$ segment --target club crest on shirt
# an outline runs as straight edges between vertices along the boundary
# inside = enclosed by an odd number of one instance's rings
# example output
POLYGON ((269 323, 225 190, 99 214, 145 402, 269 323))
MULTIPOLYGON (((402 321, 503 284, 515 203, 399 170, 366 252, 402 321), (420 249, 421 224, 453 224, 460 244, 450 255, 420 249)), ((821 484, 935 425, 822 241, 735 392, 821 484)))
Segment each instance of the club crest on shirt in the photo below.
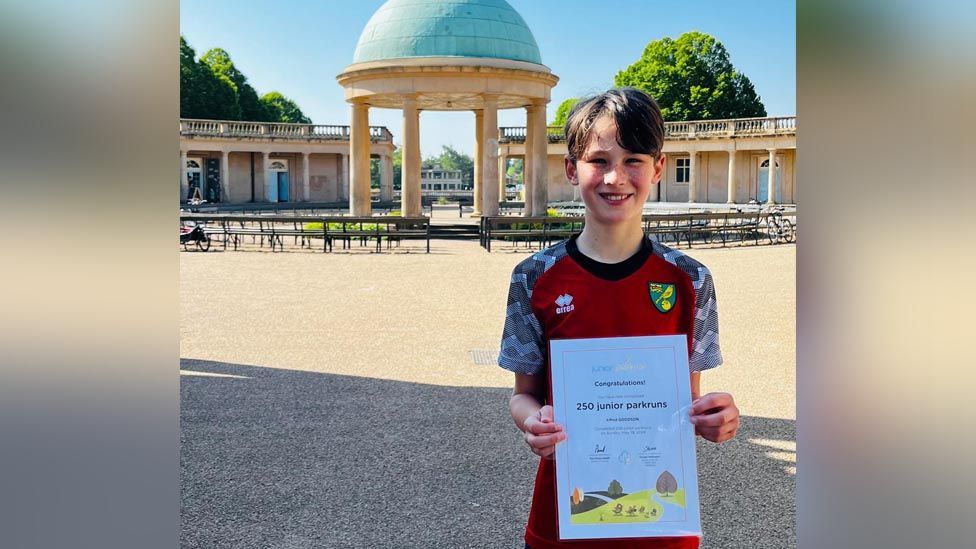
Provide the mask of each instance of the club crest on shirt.
POLYGON ((658 310, 663 313, 669 312, 675 306, 676 296, 675 285, 670 283, 648 282, 648 288, 651 301, 658 310))

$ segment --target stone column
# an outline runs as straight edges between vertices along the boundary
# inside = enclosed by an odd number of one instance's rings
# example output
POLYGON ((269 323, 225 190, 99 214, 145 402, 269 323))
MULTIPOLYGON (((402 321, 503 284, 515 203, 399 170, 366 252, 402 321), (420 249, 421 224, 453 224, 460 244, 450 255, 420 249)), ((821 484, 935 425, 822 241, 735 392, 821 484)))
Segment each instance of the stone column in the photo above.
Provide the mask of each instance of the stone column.
POLYGON ((736 164, 736 154, 735 150, 729 150, 728 177, 727 203, 731 204, 735 203, 736 192, 736 180, 735 176, 736 164))
POLYGON ((692 203, 696 202, 697 186, 697 176, 696 169, 697 151, 694 150, 690 151, 689 174, 689 185, 688 187, 689 191, 688 202, 692 203))
POLYGON ((547 151, 548 147, 545 100, 533 100, 534 109, 528 130, 533 136, 531 153, 533 166, 532 171, 532 211, 534 216, 545 216, 548 204, 548 172, 547 151))
POLYGON ((527 217, 532 215, 533 210, 534 188, 532 175, 532 171, 534 166, 532 155, 532 151, 534 144, 534 132, 530 131, 536 107, 530 105, 525 108, 526 112, 526 131, 524 143, 523 166, 523 216, 527 217))
POLYGON ((350 181, 349 204, 351 216, 371 216, 370 183, 370 141, 368 115, 369 106, 365 102, 357 101, 352 103, 352 119, 350 141, 350 181))
POLYGON ((473 205, 473 210, 472 217, 479 217, 482 215, 483 191, 483 174, 484 122, 484 114, 483 110, 475 110, 475 131, 474 170, 473 205))
POLYGON ((392 159, 390 155, 385 154, 381 156, 380 185, 380 200, 386 202, 392 201, 393 197, 393 170, 392 159))
POLYGON ((767 200, 766 204, 775 204, 776 159, 776 155, 777 149, 771 148, 772 149, 767 149, 769 153, 769 164, 767 184, 767 200))
POLYGON ((270 152, 264 151, 262 153, 262 167, 264 179, 264 202, 272 202, 270 162, 270 152))
POLYGON ((180 150, 180 195, 179 200, 184 201, 188 199, 189 189, 187 178, 187 173, 188 151, 184 150, 180 150))
POLYGON ((419 111, 415 96, 405 96, 403 104, 403 140, 401 194, 401 211, 403 216, 410 217, 422 216, 421 193, 421 157, 419 127, 419 111))
POLYGON ((310 201, 310 153, 306 152, 302 152, 303 187, 302 200, 306 202, 310 201))
POLYGON ((483 170, 483 216, 498 216, 499 206, 498 185, 494 183, 498 181, 498 134, 497 111, 497 95, 491 94, 483 94, 484 109, 483 136, 484 151, 482 160, 483 170))
POLYGON ((501 155, 500 153, 498 162, 499 170, 499 200, 503 202, 507 200, 506 182, 506 178, 508 159, 507 155, 501 155))
POLYGON ((221 193, 220 202, 228 202, 230 198, 229 187, 229 151, 221 151, 221 164, 220 183, 221 193))
POLYGON ((350 180, 349 175, 349 156, 346 152, 341 155, 342 159, 342 172, 337 189, 336 200, 339 201, 348 201, 350 180))

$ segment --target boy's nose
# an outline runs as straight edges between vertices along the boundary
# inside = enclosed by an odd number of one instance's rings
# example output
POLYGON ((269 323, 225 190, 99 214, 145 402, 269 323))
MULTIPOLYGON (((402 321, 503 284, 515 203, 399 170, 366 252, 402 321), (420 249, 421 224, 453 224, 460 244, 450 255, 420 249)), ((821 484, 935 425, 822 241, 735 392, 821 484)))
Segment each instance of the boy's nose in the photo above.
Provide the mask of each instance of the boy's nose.
POLYGON ((620 167, 615 167, 607 172, 604 178, 605 185, 613 185, 621 183, 624 181, 624 175, 620 171, 620 167))

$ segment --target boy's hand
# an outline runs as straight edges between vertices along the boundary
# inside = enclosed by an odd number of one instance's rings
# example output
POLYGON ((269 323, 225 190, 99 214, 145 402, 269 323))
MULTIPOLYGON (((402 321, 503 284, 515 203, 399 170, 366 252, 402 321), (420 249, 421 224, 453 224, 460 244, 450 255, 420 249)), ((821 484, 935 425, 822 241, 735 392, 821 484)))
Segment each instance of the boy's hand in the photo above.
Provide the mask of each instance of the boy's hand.
POLYGON ((696 433, 707 440, 718 443, 733 439, 739 426, 739 411, 734 402, 732 395, 725 393, 709 393, 694 401, 690 411, 691 421, 695 426, 696 433))
POLYGON ((524 437, 532 452, 546 459, 552 459, 556 444, 566 439, 566 434, 562 426, 554 423, 552 405, 545 405, 537 412, 527 417, 523 424, 524 437))

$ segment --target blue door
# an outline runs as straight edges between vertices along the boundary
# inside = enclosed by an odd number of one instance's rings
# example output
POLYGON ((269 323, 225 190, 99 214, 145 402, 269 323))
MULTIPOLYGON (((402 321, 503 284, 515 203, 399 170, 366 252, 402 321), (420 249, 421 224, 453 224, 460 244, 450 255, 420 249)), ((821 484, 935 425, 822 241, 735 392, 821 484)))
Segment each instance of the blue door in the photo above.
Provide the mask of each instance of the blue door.
POLYGON ((278 202, 285 202, 289 201, 289 185, 288 172, 277 172, 278 198, 278 202))
MULTIPOLYGON (((769 160, 765 159, 760 164, 757 179, 757 201, 764 204, 768 199, 768 180, 769 160)), ((775 203, 782 203, 781 174, 780 164, 778 160, 775 167, 775 203)))

